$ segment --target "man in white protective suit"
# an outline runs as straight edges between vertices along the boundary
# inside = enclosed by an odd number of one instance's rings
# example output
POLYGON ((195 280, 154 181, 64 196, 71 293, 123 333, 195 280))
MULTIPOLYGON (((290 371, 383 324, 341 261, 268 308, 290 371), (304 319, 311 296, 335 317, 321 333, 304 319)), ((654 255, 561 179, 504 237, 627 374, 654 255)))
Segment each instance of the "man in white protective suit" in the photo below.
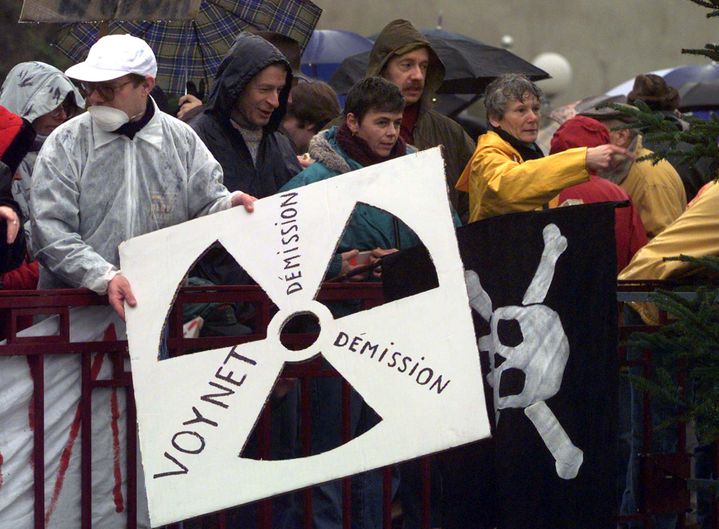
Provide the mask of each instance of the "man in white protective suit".
POLYGON ((110 35, 102 38, 90 49, 87 59, 65 71, 69 78, 81 81, 89 111, 56 128, 46 140, 36 163, 31 194, 34 239, 37 243, 37 257, 41 264, 39 288, 86 287, 100 294, 107 293, 111 305, 124 319, 124 301, 131 307, 136 304, 130 285, 119 269, 118 246, 123 240, 242 204, 249 213, 253 210, 254 197, 240 191, 231 194, 223 185, 222 169, 196 134, 188 125, 160 111, 149 94, 154 87, 157 65, 154 53, 143 40, 129 35, 110 35))

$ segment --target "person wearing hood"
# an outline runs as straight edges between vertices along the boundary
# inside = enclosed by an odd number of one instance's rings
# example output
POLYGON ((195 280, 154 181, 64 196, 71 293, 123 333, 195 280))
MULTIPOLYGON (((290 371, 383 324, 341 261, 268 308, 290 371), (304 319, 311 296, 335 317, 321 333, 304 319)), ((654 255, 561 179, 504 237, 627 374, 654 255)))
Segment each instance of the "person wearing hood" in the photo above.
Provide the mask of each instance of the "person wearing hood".
POLYGON ((539 116, 543 95, 541 89, 524 75, 516 74, 504 74, 490 83, 485 94, 485 105, 491 130, 481 136, 474 154, 464 170, 457 184, 457 189, 469 193, 470 209, 469 222, 507 213, 525 211, 557 205, 556 196, 562 189, 589 180, 589 172, 612 168, 631 156, 624 148, 609 144, 590 148, 575 148, 545 157, 535 142, 538 136, 539 116))
POLYGON ((26 155, 33 143, 35 132, 28 121, 0 106, 0 288, 5 288, 6 274, 12 274, 24 261, 26 245, 25 234, 22 228, 23 219, 19 205, 12 197, 11 190, 12 179, 21 161, 26 155))
POLYGON ((25 227, 28 248, 31 248, 30 195, 33 168, 39 151, 48 135, 57 127, 83 110, 85 105, 84 99, 79 90, 65 74, 54 66, 38 61, 18 63, 8 73, 0 89, 0 105, 30 122, 36 133, 35 140, 30 151, 21 161, 12 186, 13 197, 17 201, 26 220, 25 227))
POLYGON ((366 77, 381 76, 398 86, 406 102, 400 133, 402 140, 420 150, 442 145, 450 201, 462 220, 466 220, 469 211, 467 197, 455 189, 456 182, 475 148, 475 144, 460 125, 450 118, 432 109, 432 101, 435 93, 444 79, 445 67, 425 37, 407 20, 397 19, 387 24, 379 34, 370 53, 366 77))
POLYGON ((88 105, 88 112, 59 126, 48 136, 35 164, 31 192, 34 248, 41 265, 39 288, 84 287, 108 296, 111 306, 124 318, 124 303, 134 307, 137 303, 128 280, 119 271, 119 245, 122 241, 194 218, 240 205, 251 212, 255 198, 243 192, 230 193, 222 184, 222 168, 188 125, 160 111, 149 94, 154 87, 157 65, 154 54, 145 41, 129 35, 108 35, 98 40, 90 49, 86 60, 67 69, 66 76, 81 81, 88 105))
POLYGON ((248 33, 241 33, 220 65, 203 111, 190 122, 190 126, 194 129, 222 166, 224 174, 224 183, 231 191, 242 189, 260 198, 272 195, 293 176, 301 171, 291 144, 287 138, 277 131, 286 111, 292 76, 289 62, 277 48, 262 37, 248 33))
MULTIPOLYGON (((190 124, 222 167, 225 186, 231 191, 242 189, 260 199, 274 194, 287 182, 302 169, 289 139, 277 130, 285 113, 292 80, 292 72, 288 60, 276 47, 261 36, 244 32, 239 35, 219 66, 209 97, 201 113, 191 120, 190 124)), ((194 273, 217 284, 248 284, 253 282, 249 276, 223 248, 214 247, 199 261, 194 273)))
MULTIPOLYGON (((569 187, 561 191, 558 199, 560 206, 564 205, 585 204, 599 202, 607 202, 628 203, 623 207, 616 207, 615 212, 615 236, 617 259, 617 273, 623 270, 638 250, 647 243, 646 233, 637 209, 632 204, 629 196, 620 186, 600 177, 596 172, 590 171, 588 182, 569 187)), ((611 140, 608 129, 598 121, 584 116, 575 116, 562 124, 552 137, 550 155, 579 147, 594 147, 606 144, 611 140)))

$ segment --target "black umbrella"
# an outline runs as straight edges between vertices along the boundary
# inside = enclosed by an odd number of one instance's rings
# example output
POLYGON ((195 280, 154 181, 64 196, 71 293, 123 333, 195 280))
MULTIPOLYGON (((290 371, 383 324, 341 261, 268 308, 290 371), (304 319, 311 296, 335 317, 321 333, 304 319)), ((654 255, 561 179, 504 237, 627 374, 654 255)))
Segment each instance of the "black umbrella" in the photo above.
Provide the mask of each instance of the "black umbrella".
MULTIPOLYGON (((438 90, 438 94, 481 94, 489 83, 498 76, 507 73, 521 73, 533 80, 541 80, 549 77, 548 73, 504 49, 491 46, 466 36, 441 30, 424 30, 423 33, 436 53, 445 65, 446 72, 444 80, 438 90)), ((339 94, 345 94, 353 84, 365 76, 369 59, 369 51, 345 59, 329 82, 339 94)))
POLYGON ((680 97, 680 102, 679 109, 683 111, 694 110, 719 109, 719 80, 715 79, 695 82, 690 82, 683 85, 678 89, 680 97))

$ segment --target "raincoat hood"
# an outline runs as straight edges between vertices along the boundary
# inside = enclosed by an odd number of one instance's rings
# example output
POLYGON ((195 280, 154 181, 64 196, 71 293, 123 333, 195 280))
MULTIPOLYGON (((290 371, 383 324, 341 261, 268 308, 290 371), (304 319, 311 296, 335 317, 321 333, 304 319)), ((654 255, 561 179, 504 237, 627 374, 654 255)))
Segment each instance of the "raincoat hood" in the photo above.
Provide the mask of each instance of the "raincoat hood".
POLYGON ((439 87, 444 79, 445 73, 445 67, 427 40, 408 20, 398 19, 387 24, 378 36, 370 53, 367 76, 379 76, 382 72, 390 59, 394 56, 402 55, 421 47, 426 47, 429 54, 429 65, 425 82, 425 88, 422 97, 423 106, 430 102, 432 97, 439 87))
POLYGON ((292 74, 290 64, 284 55, 273 45, 263 38, 249 33, 241 33, 219 66, 205 109, 221 119, 225 119, 229 121, 232 110, 240 94, 255 76, 268 66, 275 64, 282 64, 287 69, 287 81, 279 96, 279 106, 273 113, 265 130, 273 131, 277 129, 286 111, 288 97, 292 81, 292 74))
POLYGON ((594 119, 580 115, 572 118, 564 122, 557 130, 551 140, 551 145, 550 154, 554 154, 569 149, 579 147, 595 147, 610 143, 610 139, 609 132, 606 126, 594 119))
POLYGON ((9 110, 32 123, 35 119, 56 109, 65 99, 69 94, 73 94, 75 105, 83 109, 86 103, 80 92, 65 74, 53 66, 38 61, 20 63, 13 67, 8 74, 0 89, 0 104, 9 110))

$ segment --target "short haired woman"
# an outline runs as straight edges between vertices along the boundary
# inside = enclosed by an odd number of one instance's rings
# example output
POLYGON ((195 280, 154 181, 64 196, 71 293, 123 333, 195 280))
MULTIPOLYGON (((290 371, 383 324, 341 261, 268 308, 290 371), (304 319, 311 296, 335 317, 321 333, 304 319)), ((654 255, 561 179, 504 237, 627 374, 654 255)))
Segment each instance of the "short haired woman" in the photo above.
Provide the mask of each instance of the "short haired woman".
POLYGON ((539 113, 543 95, 539 87, 523 75, 507 74, 496 78, 488 87, 485 94, 485 104, 490 131, 479 137, 476 150, 464 170, 456 186, 458 190, 468 192, 470 201, 470 222, 506 213, 536 209, 549 204, 563 188, 588 181, 590 171, 604 170, 613 167, 630 155, 625 149, 609 144, 591 148, 575 148, 551 156, 545 157, 535 142, 539 128, 539 113))

